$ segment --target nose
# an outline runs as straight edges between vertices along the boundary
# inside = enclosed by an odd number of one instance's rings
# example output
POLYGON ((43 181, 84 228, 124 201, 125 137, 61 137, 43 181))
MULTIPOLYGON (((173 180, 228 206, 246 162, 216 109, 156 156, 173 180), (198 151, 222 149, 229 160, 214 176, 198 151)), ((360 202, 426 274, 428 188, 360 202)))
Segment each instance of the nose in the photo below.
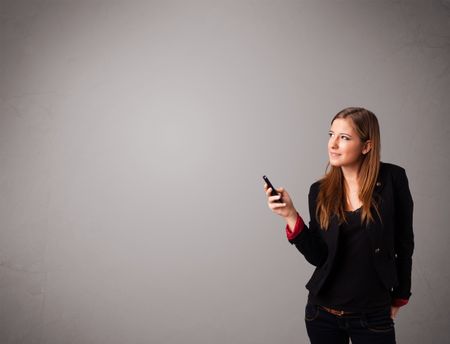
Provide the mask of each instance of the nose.
POLYGON ((337 140, 339 139, 331 137, 330 140, 330 147, 333 148, 338 148, 338 144, 337 140))

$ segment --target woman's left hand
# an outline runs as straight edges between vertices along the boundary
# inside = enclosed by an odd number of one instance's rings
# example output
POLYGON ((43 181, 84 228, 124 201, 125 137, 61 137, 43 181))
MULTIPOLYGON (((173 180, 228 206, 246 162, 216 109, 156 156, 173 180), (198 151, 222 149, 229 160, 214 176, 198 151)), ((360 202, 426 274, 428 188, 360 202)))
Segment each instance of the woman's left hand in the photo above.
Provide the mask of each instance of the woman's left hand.
POLYGON ((400 307, 391 306, 391 317, 393 320, 396 316, 398 312, 400 307))

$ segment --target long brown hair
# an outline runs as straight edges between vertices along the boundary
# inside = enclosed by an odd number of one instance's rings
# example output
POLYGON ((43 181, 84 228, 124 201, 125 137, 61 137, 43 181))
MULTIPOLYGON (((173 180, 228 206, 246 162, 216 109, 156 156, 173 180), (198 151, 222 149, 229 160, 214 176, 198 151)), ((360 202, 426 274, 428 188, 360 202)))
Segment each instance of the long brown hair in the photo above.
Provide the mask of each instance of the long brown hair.
MULTIPOLYGON (((378 121, 375 115, 369 110, 359 107, 349 107, 342 110, 335 115, 331 122, 338 118, 351 118, 354 129, 363 143, 370 139, 372 144, 370 151, 362 156, 362 161, 358 177, 359 185, 359 197, 362 201, 361 224, 365 222, 374 221, 371 210, 373 205, 379 216, 378 204, 372 197, 379 171, 380 161, 380 133, 378 121)), ((340 224, 347 221, 345 214, 345 208, 347 196, 344 184, 344 178, 341 167, 332 166, 328 161, 325 175, 320 181, 320 189, 317 200, 316 217, 322 229, 327 230, 329 226, 332 215, 336 215, 340 224)))

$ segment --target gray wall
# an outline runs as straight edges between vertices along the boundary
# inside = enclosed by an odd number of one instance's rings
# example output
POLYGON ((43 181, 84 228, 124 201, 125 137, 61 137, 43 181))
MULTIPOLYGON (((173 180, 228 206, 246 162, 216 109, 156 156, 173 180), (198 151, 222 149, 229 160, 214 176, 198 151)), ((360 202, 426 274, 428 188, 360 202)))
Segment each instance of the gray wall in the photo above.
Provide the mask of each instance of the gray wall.
POLYGON ((366 106, 379 116, 382 134, 382 160, 405 166, 413 193, 416 248, 413 260, 412 298, 395 319, 398 343, 445 343, 450 319, 448 249, 450 242, 449 220, 450 44, 450 1, 9 1, 0 3, 0 343, 111 343, 307 343, 303 316, 307 292, 304 286, 314 269, 286 240, 283 221, 267 208, 261 175, 267 174, 277 186, 284 186, 291 194, 300 213, 308 220, 307 192, 311 183, 325 173, 327 134, 332 116, 346 105, 366 106))

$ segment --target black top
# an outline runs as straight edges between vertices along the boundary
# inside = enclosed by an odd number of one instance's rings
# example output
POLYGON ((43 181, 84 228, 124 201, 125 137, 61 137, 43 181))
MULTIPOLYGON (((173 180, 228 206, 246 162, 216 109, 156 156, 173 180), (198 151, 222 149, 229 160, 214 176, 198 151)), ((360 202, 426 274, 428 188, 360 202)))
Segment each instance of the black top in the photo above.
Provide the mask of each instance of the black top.
POLYGON ((361 224, 360 208, 354 211, 346 211, 346 215, 348 223, 341 224, 340 228, 338 249, 334 264, 330 273, 322 288, 317 296, 309 294, 308 299, 310 303, 316 304, 340 310, 362 312, 386 307, 390 307, 391 299, 389 290, 384 287, 373 265, 371 258, 371 248, 368 235, 364 232, 365 228, 361 224))

